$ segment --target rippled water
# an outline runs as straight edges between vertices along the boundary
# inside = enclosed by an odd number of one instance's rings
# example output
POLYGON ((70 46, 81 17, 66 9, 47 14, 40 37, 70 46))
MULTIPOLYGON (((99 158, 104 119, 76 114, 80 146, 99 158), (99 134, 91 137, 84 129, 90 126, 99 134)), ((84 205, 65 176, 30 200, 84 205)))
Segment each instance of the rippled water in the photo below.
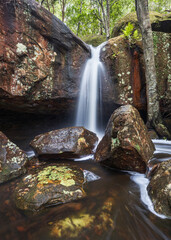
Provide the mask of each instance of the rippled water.
MULTIPOLYGON (((140 240, 150 240, 171 239, 171 220, 156 214, 151 207, 146 190, 146 186, 148 181, 143 174, 128 172, 124 172, 108 169, 103 167, 91 160, 84 161, 66 161, 82 168, 87 179, 85 187, 88 196, 84 199, 70 203, 51 207, 36 215, 26 214, 16 209, 13 200, 13 190, 21 178, 6 184, 0 185, 0 240, 18 240, 22 239, 29 240, 39 240, 70 239, 70 235, 61 238, 54 236, 54 230, 56 226, 60 221, 68 218, 72 219, 79 216, 88 216, 97 219, 72 239, 84 239, 89 240, 93 239, 102 240, 131 240, 135 239, 140 240), (112 207, 99 223, 99 219, 100 214, 105 214, 103 207, 107 207, 106 202, 110 203, 112 207)), ((155 140, 156 150, 153 158, 150 163, 151 167, 155 163, 171 158, 171 142, 161 141, 155 140)))

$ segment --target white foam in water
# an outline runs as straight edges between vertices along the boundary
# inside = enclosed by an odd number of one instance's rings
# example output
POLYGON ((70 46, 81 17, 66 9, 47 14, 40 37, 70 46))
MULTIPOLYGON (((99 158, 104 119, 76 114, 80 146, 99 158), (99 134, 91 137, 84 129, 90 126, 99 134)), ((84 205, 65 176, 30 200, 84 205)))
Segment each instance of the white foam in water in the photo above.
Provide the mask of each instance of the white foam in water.
POLYGON ((166 215, 158 214, 154 209, 153 204, 149 196, 147 191, 147 187, 149 183, 149 181, 145 176, 144 174, 136 173, 132 173, 131 171, 131 180, 135 182, 135 183, 139 185, 140 189, 141 199, 144 204, 147 205, 148 209, 154 214, 163 219, 168 218, 168 217, 164 216, 166 215))
POLYGON ((171 141, 169 140, 154 139, 152 140, 155 145, 156 151, 153 153, 167 153, 171 154, 171 141))
POLYGON ((89 170, 85 170, 83 171, 84 175, 84 177, 88 183, 89 182, 95 181, 100 179, 100 177, 92 172, 88 171, 89 170))
POLYGON ((84 161, 89 160, 94 158, 94 155, 90 155, 80 158, 74 159, 74 161, 84 161))

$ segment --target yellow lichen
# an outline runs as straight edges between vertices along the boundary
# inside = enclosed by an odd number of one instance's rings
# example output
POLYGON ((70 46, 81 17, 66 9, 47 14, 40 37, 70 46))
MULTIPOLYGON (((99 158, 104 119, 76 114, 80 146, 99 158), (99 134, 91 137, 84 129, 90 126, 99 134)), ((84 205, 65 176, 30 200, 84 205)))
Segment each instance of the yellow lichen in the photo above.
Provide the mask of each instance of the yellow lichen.
POLYGON ((86 138, 82 137, 78 139, 78 146, 84 145, 88 146, 88 144, 87 144, 85 139, 86 138))
POLYGON ((53 226, 51 234, 52 236, 62 238, 67 236, 71 238, 76 238, 81 232, 83 228, 86 228, 90 226, 90 224, 92 224, 95 218, 95 216, 91 216, 88 214, 81 214, 77 217, 65 218, 65 219, 58 222, 53 226))

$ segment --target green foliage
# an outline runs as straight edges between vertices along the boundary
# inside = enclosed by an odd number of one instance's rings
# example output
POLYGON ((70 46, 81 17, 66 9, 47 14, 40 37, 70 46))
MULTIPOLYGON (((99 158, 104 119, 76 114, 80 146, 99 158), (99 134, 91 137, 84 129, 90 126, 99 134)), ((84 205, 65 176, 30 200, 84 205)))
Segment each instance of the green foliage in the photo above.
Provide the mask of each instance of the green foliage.
POLYGON ((125 38, 129 40, 133 32, 134 28, 133 24, 132 24, 129 22, 126 27, 122 30, 123 33, 125 38))
POLYGON ((124 35, 125 39, 126 39, 128 40, 130 44, 134 44, 137 42, 135 41, 140 41, 142 37, 140 33, 139 33, 137 29, 136 30, 133 24, 129 22, 126 26, 122 31, 124 35))
MULTIPOLYGON (((94 0, 64 0, 66 1, 60 0, 44 0, 42 5, 54 14, 60 19, 62 20, 62 3, 65 2, 65 10, 64 8, 65 16, 64 21, 67 26, 76 34, 81 37, 88 35, 101 35, 105 36, 105 28, 103 20, 103 15, 102 10, 100 6, 100 1, 103 5, 105 11, 107 7, 107 0, 100 0, 102 1, 94 0)), ((111 31, 117 21, 124 16, 129 13, 135 10, 135 1, 129 0, 110 0, 110 18, 109 16, 110 24, 110 29, 111 31)), ((165 12, 163 11, 170 9, 170 0, 149 0, 149 10, 165 12)), ((135 30, 130 33, 128 32, 130 31, 129 26, 124 35, 125 37, 127 33, 127 39, 130 35, 132 40, 138 40, 140 34, 135 30)), ((41 3, 41 0, 36 0, 37 2, 41 3)))

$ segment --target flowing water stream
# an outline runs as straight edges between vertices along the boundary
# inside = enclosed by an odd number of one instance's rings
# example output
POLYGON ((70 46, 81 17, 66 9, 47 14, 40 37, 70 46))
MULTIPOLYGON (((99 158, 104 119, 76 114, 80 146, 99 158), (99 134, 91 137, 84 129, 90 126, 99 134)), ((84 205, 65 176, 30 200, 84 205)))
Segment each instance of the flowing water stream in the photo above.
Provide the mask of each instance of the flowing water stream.
POLYGON ((78 104, 77 114, 76 121, 76 126, 83 126, 89 130, 96 133, 100 137, 102 133, 102 128, 101 130, 102 124, 102 87, 101 87, 105 72, 103 64, 100 60, 100 51, 104 43, 96 48, 90 46, 91 50, 91 57, 86 63, 81 82, 79 99, 78 104))
MULTIPOLYGON (((148 181, 144 174, 140 174, 133 172, 127 172, 108 169, 96 163, 90 158, 85 161, 63 161, 72 165, 72 164, 82 168, 87 179, 85 190, 87 193, 87 198, 70 203, 51 207, 38 214, 26 214, 16 208, 14 202, 13 192, 17 184, 22 179, 19 178, 13 181, 0 185, 0 240, 59 240, 57 239, 67 240, 72 239, 79 240, 167 240, 171 239, 171 220, 162 215, 156 214, 147 193, 146 188, 148 181), (78 223, 70 227, 73 228, 72 236, 70 230, 62 237, 55 235, 57 232, 56 226, 65 220, 65 226, 69 226, 69 219, 78 223), (81 225, 85 226, 80 231, 81 225)), ((97 50, 93 49, 92 57, 87 63, 85 68, 89 73, 84 72, 81 86, 80 101, 78 108, 77 121, 77 125, 82 125, 98 134, 100 132, 97 126, 97 114, 96 110, 98 107, 100 95, 98 78, 94 82, 95 76, 99 76, 99 71, 104 75, 104 70, 99 60, 100 47, 97 50), (92 92, 87 91, 92 83, 92 92), (87 101, 87 95, 92 99, 87 101), (94 91, 96 88, 98 97, 94 91), (88 83, 85 79, 87 74, 88 83)), ((28 143, 31 137, 33 139, 35 135, 41 132, 50 131, 53 124, 49 124, 49 118, 41 124, 42 119, 35 122, 26 117, 23 121, 12 118, 15 123, 10 125, 4 132, 10 139, 18 144, 20 148, 28 150, 28 143), (44 128, 48 125, 48 129, 44 128)), ((171 159, 171 141, 158 140, 154 140, 156 150, 153 157, 150 162, 151 166, 159 162, 171 159)))

